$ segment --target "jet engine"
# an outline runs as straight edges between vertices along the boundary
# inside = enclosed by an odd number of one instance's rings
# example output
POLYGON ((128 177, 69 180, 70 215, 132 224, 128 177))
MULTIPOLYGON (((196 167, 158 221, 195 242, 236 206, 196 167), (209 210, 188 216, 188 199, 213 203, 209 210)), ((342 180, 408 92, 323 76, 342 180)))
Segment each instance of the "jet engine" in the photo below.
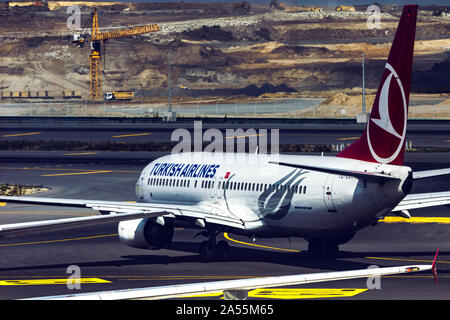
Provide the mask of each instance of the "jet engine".
POLYGON ((150 218, 144 218, 142 219, 137 219, 133 220, 121 221, 118 226, 118 234, 121 242, 129 246, 137 248, 158 250, 165 246, 167 246, 171 243, 174 231, 173 224, 166 221, 163 226, 150 218))

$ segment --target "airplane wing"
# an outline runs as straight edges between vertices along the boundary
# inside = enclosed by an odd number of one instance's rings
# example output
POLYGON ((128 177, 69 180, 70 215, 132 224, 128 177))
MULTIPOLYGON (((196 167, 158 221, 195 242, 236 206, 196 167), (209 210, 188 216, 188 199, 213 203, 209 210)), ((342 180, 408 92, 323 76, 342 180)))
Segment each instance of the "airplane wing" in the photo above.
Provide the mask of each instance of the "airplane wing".
POLYGON ((100 224, 109 221, 116 221, 129 220, 147 217, 157 217, 180 218, 190 221, 202 227, 207 223, 241 229, 246 229, 245 223, 230 213, 224 208, 207 203, 201 203, 194 205, 177 205, 142 203, 127 203, 116 201, 104 201, 69 199, 53 198, 1 196, 0 201, 15 203, 61 206, 88 208, 99 211, 101 215, 74 218, 49 220, 0 225, 0 238, 11 237, 22 235, 43 233, 48 231, 63 230, 75 227, 100 224))
POLYGON ((425 271, 431 270, 435 273, 436 254, 435 259, 432 265, 414 265, 391 267, 373 268, 356 270, 332 272, 279 276, 231 280, 219 281, 176 285, 152 287, 134 289, 116 290, 99 292, 52 296, 32 298, 30 300, 113 300, 136 299, 156 299, 179 298, 194 295, 223 292, 226 299, 243 299, 247 298, 249 290, 272 287, 289 286, 331 281, 372 277, 425 271))
POLYGON ((411 209, 415 209, 435 206, 444 205, 450 205, 450 190, 445 192, 437 192, 429 193, 411 194, 407 195, 391 212, 399 211, 403 211, 411 209))

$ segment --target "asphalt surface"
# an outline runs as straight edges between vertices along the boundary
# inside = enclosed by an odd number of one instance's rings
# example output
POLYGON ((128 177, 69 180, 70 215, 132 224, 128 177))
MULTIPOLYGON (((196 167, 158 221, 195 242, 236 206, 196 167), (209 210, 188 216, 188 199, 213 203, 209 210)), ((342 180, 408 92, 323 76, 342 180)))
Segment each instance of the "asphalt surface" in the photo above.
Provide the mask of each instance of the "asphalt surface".
MULTIPOLYGON (((367 279, 348 280, 314 284, 281 290, 269 289, 251 293, 249 299, 299 299, 303 298, 344 300, 353 299, 447 299, 450 291, 450 225, 443 223, 412 224, 408 223, 381 223, 360 231, 351 241, 341 247, 341 254, 333 260, 313 259, 306 254, 307 244, 303 239, 258 239, 254 242, 249 238, 228 234, 227 239, 232 248, 232 256, 228 261, 201 263, 197 252, 201 237, 193 238, 197 231, 183 228, 176 229, 172 248, 155 251, 136 249, 121 244, 116 235, 117 227, 115 223, 93 228, 80 228, 75 230, 0 240, 0 299, 12 299, 108 290, 157 286, 261 276, 269 276, 358 269, 363 269, 373 265, 388 266, 431 263, 436 250, 440 247, 437 287, 431 273, 425 273, 386 277, 371 283, 380 289, 368 289, 367 279), (81 278, 86 279, 79 289, 68 289, 66 280, 74 275, 74 270, 79 270, 81 278)), ((86 155, 70 156, 70 162, 65 156, 55 157, 53 152, 47 154, 47 161, 42 162, 31 153, 22 153, 21 160, 8 161, 6 157, 0 164, 0 182, 34 185, 43 185, 52 189, 37 196, 130 201, 134 200, 134 185, 142 168, 151 160, 152 155, 127 159, 127 153, 108 158, 98 154, 89 161, 83 160, 86 155)), ((0 207, 1 224, 36 220, 91 215, 93 211, 70 208, 9 204, 0 207)), ((407 154, 405 162, 416 170, 445 167, 448 162, 448 154, 407 154)), ((450 191, 449 179, 437 178, 422 181, 413 186, 413 192, 450 191)), ((411 211, 413 216, 434 217, 448 217, 450 213, 447 207, 411 211)), ((206 297, 216 300, 220 297, 206 297)), ((219 238, 224 239, 223 233, 219 238)))
MULTIPOLYGON (((122 123, 118 122, 106 123, 80 123, 76 121, 71 122, 66 119, 64 125, 58 120, 52 123, 51 118, 40 121, 22 122, 13 121, 1 123, 0 140, 5 141, 66 141, 140 143, 145 142, 167 142, 180 140, 175 131, 176 129, 187 130, 190 134, 192 140, 197 139, 194 133, 192 122, 188 123, 181 122, 173 124, 161 123, 122 123)), ((286 124, 268 121, 260 123, 247 124, 232 120, 222 123, 201 122, 202 133, 211 128, 220 130, 226 142, 231 141, 232 136, 238 139, 248 139, 248 137, 266 137, 268 142, 272 141, 272 135, 279 133, 279 144, 346 144, 356 140, 361 134, 364 129, 364 125, 353 123, 343 125, 323 122, 316 122, 301 124, 286 124), (244 131, 234 131, 240 128, 244 131), (246 131, 251 128, 255 131, 246 131)), ((412 123, 408 125, 406 141, 411 141, 413 147, 450 147, 450 127, 447 122, 440 123, 418 124, 412 123)), ((201 135, 198 139, 202 139, 201 135)))

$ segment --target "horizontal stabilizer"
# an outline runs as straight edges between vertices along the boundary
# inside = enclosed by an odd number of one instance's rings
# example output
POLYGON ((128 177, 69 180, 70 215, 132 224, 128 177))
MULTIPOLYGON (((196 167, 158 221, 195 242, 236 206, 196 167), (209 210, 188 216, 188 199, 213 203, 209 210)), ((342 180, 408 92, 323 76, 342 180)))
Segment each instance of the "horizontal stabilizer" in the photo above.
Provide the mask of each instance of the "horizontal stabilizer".
POLYGON ((296 164, 281 162, 269 162, 269 163, 301 169, 333 174, 347 176, 355 177, 363 180, 369 182, 377 183, 381 183, 389 181, 397 181, 401 179, 394 177, 389 175, 378 173, 365 172, 341 169, 325 167, 306 165, 296 164))
POLYGON ((449 175, 450 173, 450 168, 447 168, 443 169, 439 169, 423 171, 414 172, 413 175, 413 179, 420 179, 434 177, 444 175, 449 175))
POLYGON ((450 205, 450 194, 449 190, 444 192, 423 193, 417 194, 410 194, 405 197, 391 212, 399 212, 399 211, 415 209, 429 207, 445 205, 450 205))

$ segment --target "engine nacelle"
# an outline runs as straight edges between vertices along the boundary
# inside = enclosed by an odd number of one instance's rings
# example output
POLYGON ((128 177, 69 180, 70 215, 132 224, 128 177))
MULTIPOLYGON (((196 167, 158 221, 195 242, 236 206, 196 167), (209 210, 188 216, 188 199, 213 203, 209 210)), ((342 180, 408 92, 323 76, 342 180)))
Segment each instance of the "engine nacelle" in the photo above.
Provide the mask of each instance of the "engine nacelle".
POLYGON ((172 223, 167 223, 161 225, 153 221, 149 218, 144 218, 142 219, 137 219, 133 220, 121 221, 118 226, 118 234, 121 242, 129 246, 137 248, 150 249, 159 249, 170 244, 172 239, 174 230, 172 223))

